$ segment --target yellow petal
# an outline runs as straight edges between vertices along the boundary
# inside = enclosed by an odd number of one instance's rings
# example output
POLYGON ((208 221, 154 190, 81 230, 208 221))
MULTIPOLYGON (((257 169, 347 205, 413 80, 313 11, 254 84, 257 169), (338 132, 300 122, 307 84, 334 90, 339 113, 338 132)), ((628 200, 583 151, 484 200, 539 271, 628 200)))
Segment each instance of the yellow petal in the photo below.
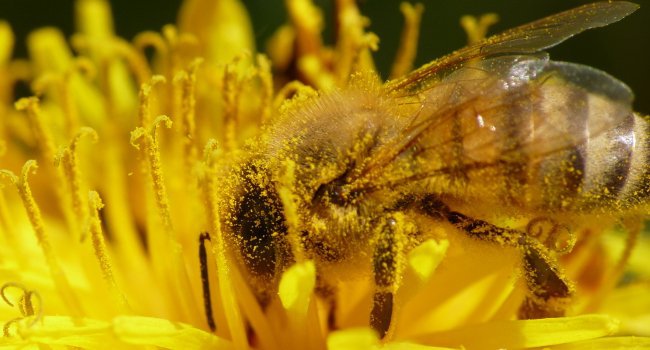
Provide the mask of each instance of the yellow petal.
POLYGON ((345 330, 334 332, 330 334, 327 340, 327 350, 366 350, 376 346, 380 343, 376 332, 368 328, 351 328, 345 330))
POLYGON ((36 70, 40 73, 48 71, 55 72, 63 72, 71 66, 72 62, 72 54, 67 47, 64 36, 57 28, 43 28, 33 32, 28 37, 27 44, 31 60, 35 65, 36 70))
POLYGON ((639 350, 646 349, 650 349, 650 338, 634 337, 613 337, 603 338, 568 344, 565 344, 551 347, 552 350, 565 350, 563 349, 572 350, 627 350, 634 349, 639 350))
POLYGON ((419 343, 456 347, 462 346, 471 349, 520 348, 548 346, 592 339, 613 334, 618 330, 619 322, 614 318, 604 315, 586 315, 582 316, 532 320, 523 320, 485 323, 449 331, 431 334, 418 338, 419 343))
MULTIPOLYGON (((650 280, 650 235, 640 235, 627 264, 626 271, 635 275, 640 280, 650 280)), ((606 247, 613 264, 618 259, 625 248, 627 238, 627 234, 621 234, 621 232, 612 231, 602 236, 604 242, 603 246, 606 247)))
POLYGON ((117 348, 124 345, 118 339, 114 337, 110 329, 111 326, 109 322, 90 319, 84 319, 74 320, 70 317, 60 316, 46 316, 36 324, 30 327, 21 325, 19 332, 20 336, 30 342, 45 343, 51 345, 73 346, 88 349, 108 349, 117 348))
POLYGON ((119 339, 132 344, 153 345, 170 349, 228 349, 232 348, 231 343, 214 335, 188 325, 163 319, 147 317, 121 316, 113 320, 113 328, 115 333, 119 339))
MULTIPOLYGON (((73 67, 73 57, 71 51, 67 46, 63 35, 58 29, 52 28, 45 28, 32 32, 29 36, 27 41, 30 57, 33 63, 37 74, 52 73, 64 75, 70 73, 73 67)), ((80 116, 87 118, 86 122, 99 131, 98 122, 102 117, 105 111, 104 108, 103 98, 97 90, 77 73, 71 76, 70 87, 74 97, 74 101, 79 105, 80 111, 80 116)))
POLYGON ((612 291, 610 295, 605 299, 599 311, 616 317, 621 320, 621 332, 625 334, 630 334, 650 336, 650 284, 646 283, 637 284, 620 287, 612 291))
MULTIPOLYGON (((398 333, 404 336, 413 336, 419 334, 426 334, 461 327, 465 325, 486 322, 494 319, 509 320, 513 314, 500 311, 508 300, 519 297, 515 293, 523 288, 517 288, 516 279, 516 271, 520 258, 515 249, 508 249, 483 242, 477 242, 461 235, 452 233, 447 236, 449 243, 444 259, 432 275, 404 305, 399 323, 398 333)), ((514 311, 518 307, 515 299, 514 311)))
POLYGON ((323 341, 314 298, 314 289, 316 281, 316 270, 313 261, 307 261, 293 265, 282 276, 279 286, 278 292, 282 306, 287 310, 288 322, 288 335, 284 337, 285 347, 300 349, 301 348, 317 348, 323 341))
POLYGON ((13 48, 14 43, 14 39, 12 31, 10 25, 4 21, 0 21, 0 64, 4 64, 8 61, 11 56, 13 48))
POLYGON ((178 21, 181 32, 188 32, 196 36, 201 44, 202 53, 208 61, 224 64, 231 61, 243 52, 255 52, 254 37, 250 20, 243 4, 237 0, 190 0, 185 1, 179 13, 178 21))
POLYGON ((116 39, 114 35, 113 21, 110 6, 107 0, 84 0, 75 2, 76 24, 79 34, 83 35, 88 45, 88 54, 97 67, 104 67, 106 76, 106 88, 110 89, 110 96, 113 111, 128 115, 137 102, 137 92, 124 62, 118 60, 116 54, 117 48, 116 39))
POLYGON ((75 16, 77 28, 80 32, 90 37, 95 40, 106 40, 113 36, 113 24, 110 6, 107 0, 82 0, 76 2, 75 11, 77 16, 75 16))
POLYGON ((409 266, 421 280, 427 280, 445 256, 449 243, 446 239, 439 242, 432 240, 427 240, 409 253, 408 258, 409 266))
POLYGON ((393 343, 389 343, 380 348, 383 350, 446 350, 459 349, 457 348, 437 347, 424 345, 408 342, 397 342, 393 343))
POLYGON ((296 264, 288 269, 283 275, 279 285, 279 294, 282 304, 285 309, 303 313, 305 312, 314 288, 316 279, 314 262, 308 260, 307 262, 296 264))

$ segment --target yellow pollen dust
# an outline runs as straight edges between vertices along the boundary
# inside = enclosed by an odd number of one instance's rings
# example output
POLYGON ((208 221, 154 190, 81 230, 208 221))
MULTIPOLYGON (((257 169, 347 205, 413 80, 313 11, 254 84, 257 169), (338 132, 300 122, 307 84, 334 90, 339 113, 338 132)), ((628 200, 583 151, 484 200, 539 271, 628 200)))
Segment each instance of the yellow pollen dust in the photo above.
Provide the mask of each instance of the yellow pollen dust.
MULTIPOLYGON (((76 32, 68 38, 55 27, 36 30, 27 39, 28 59, 13 58, 14 35, 8 23, 0 21, 0 321, 3 326, 0 347, 58 349, 166 348, 171 349, 357 349, 626 348, 650 348, 647 228, 643 226, 647 209, 594 218, 566 213, 566 225, 533 210, 520 213, 513 197, 514 217, 502 218, 499 209, 461 198, 463 186, 445 178, 452 167, 460 173, 474 166, 464 161, 467 135, 442 135, 447 124, 455 124, 449 133, 464 132, 469 123, 476 134, 503 132, 474 127, 476 116, 491 122, 489 113, 465 118, 456 102, 477 86, 501 79, 482 60, 506 64, 503 51, 482 56, 488 32, 498 15, 463 16, 460 25, 473 49, 464 53, 466 60, 444 58, 414 71, 421 34, 430 32, 422 3, 385 4, 404 20, 398 48, 386 82, 375 66, 375 56, 387 54, 357 0, 334 0, 331 19, 313 0, 285 0, 287 17, 265 43, 257 43, 243 0, 183 0, 177 23, 146 31, 129 40, 116 36, 109 0, 75 0, 76 32), (519 310, 528 301, 531 314, 562 310, 553 318, 520 319, 519 310), (451 137, 462 139, 452 156, 431 155, 451 143, 451 137), (332 44, 322 34, 332 22, 332 44), (29 97, 17 96, 22 85, 30 89, 29 97)), ((478 93, 462 106, 485 108, 474 99, 498 109, 509 101, 478 93)), ((624 1, 594 4, 606 18, 632 5, 624 1)), ((539 186, 572 185, 541 169, 539 186)), ((570 210, 575 199, 557 188, 558 205, 570 210)), ((506 170, 504 165, 493 163, 484 174, 506 170)), ((480 169, 459 182, 468 183, 483 175, 480 169)), ((565 170, 572 175, 591 176, 572 167, 565 170)), ((485 138, 496 154, 501 143, 485 138)), ((576 32, 578 24, 554 23, 576 32)), ((544 82, 562 86, 568 82, 552 78, 544 82)), ((573 15, 589 20, 589 9, 573 15)), ((492 183, 478 195, 501 187, 492 183)), ((602 197, 616 195, 603 186, 602 197)), ((629 191, 644 196, 640 188, 629 191)))

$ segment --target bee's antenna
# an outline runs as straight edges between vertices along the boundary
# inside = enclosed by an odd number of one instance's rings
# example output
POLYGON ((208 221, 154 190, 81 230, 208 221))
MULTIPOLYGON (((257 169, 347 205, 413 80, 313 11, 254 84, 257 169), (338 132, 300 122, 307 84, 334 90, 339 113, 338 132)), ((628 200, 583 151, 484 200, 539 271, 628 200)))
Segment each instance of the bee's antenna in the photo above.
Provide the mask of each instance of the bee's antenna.
POLYGON ((203 293, 204 306, 206 318, 209 327, 212 332, 216 331, 216 326, 212 312, 212 308, 210 288, 208 271, 207 260, 207 255, 205 247, 205 242, 206 240, 210 241, 210 235, 206 232, 202 232, 199 237, 199 258, 201 278, 203 293))

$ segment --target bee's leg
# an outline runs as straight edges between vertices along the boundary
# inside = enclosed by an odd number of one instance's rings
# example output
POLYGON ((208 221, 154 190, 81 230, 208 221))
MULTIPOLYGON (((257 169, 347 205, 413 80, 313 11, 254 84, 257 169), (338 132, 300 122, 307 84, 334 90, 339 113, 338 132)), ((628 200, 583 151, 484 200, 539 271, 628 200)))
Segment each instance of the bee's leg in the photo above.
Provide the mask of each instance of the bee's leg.
POLYGON ((547 248, 533 238, 528 237, 526 233, 518 230, 508 229, 499 227, 482 220, 475 219, 461 213, 453 211, 433 195, 423 200, 422 209, 432 217, 446 220, 457 228, 472 237, 504 245, 518 247, 522 252, 525 277, 529 293, 519 311, 519 318, 525 319, 563 316, 568 303, 574 291, 572 286, 565 278, 554 260, 549 254, 547 248))
POLYGON ((399 247, 401 246, 398 235, 398 229, 396 220, 389 216, 381 225, 378 232, 378 239, 374 250, 373 261, 373 273, 375 285, 375 290, 373 300, 373 304, 370 316, 370 326, 379 333, 380 338, 384 338, 390 328, 393 312, 394 297, 397 281, 397 271, 401 252, 399 247))
POLYGON ((303 232, 302 238, 305 245, 304 249, 311 254, 310 258, 314 259, 316 266, 316 286, 315 290, 318 296, 326 303, 328 310, 327 326, 329 330, 333 330, 337 329, 336 323, 337 285, 324 276, 327 275, 323 272, 324 266, 342 261, 344 258, 337 247, 324 240, 314 239, 307 232, 303 232))
POLYGON ((531 239, 525 239, 525 243, 521 247, 524 257, 523 261, 526 280, 529 292, 519 310, 518 315, 520 319, 534 319, 552 317, 563 317, 574 290, 572 285, 565 278, 553 258, 548 255, 548 250, 540 243, 531 239))
POLYGON ((316 278, 316 286, 315 290, 317 294, 320 298, 326 302, 328 309, 327 326, 330 331, 335 330, 338 328, 336 324, 336 287, 331 284, 324 281, 317 269, 316 278))

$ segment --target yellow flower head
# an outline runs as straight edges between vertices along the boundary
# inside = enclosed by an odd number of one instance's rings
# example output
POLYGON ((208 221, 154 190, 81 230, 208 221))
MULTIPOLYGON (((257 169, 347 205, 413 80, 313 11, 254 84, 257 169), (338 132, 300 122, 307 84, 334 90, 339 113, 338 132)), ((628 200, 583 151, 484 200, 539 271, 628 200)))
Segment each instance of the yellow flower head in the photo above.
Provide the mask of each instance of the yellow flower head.
POLYGON ((401 4, 404 20, 401 43, 387 83, 383 82, 372 61, 379 42, 353 0, 336 0, 334 45, 327 46, 320 37, 327 21, 311 0, 286 0, 288 20, 268 41, 266 55, 256 51, 250 19, 239 0, 186 0, 177 24, 142 33, 130 41, 115 36, 108 0, 76 0, 76 33, 67 41, 57 28, 36 29, 27 39, 29 60, 12 58, 13 36, 9 23, 0 22, 0 321, 3 325, 1 348, 340 349, 650 348, 650 239, 644 226, 650 196, 649 121, 631 110, 631 92, 613 77, 584 66, 550 61, 542 51, 586 29, 610 24, 636 10, 635 4, 615 1, 588 5, 485 39, 487 31, 497 15, 462 18, 470 46, 413 71, 423 5, 401 4), (14 85, 28 83, 31 96, 15 96, 14 85))

